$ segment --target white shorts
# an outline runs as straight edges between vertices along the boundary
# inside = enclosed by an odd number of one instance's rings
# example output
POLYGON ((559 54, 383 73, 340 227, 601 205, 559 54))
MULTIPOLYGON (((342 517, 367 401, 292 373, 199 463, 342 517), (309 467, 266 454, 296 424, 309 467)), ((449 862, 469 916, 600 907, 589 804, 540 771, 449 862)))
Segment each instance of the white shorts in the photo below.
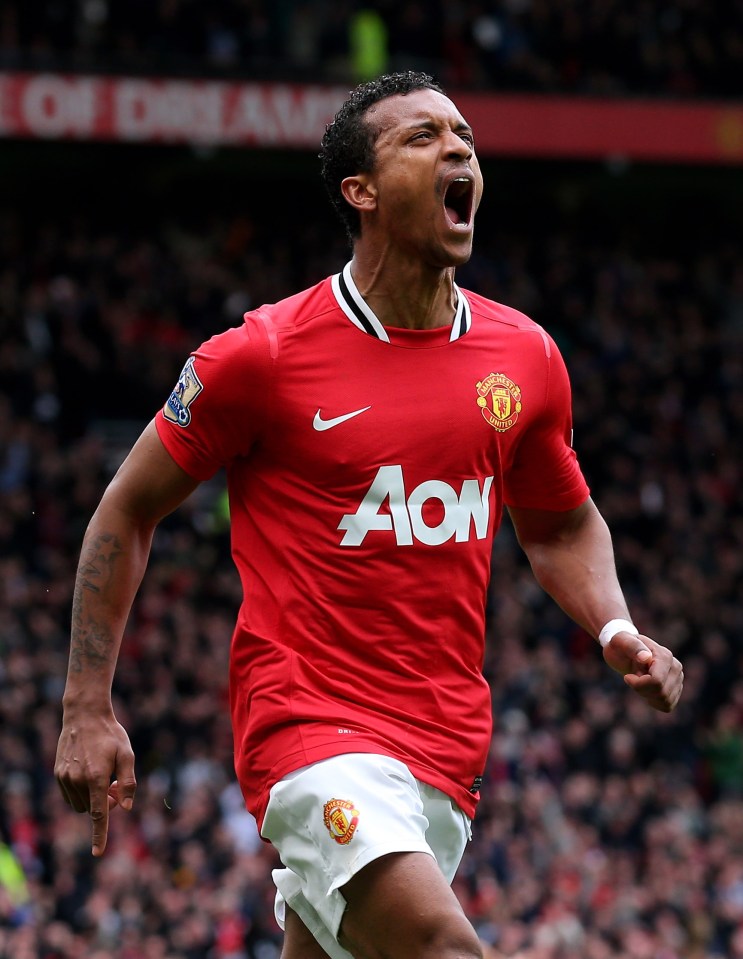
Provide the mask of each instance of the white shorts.
POLYGON ((277 891, 274 914, 283 929, 286 905, 293 909, 332 959, 353 959, 336 941, 346 903, 339 889, 366 864, 389 853, 417 851, 434 856, 448 882, 452 882, 470 835, 470 819, 445 793, 415 779, 407 767, 396 759, 374 754, 350 753, 324 760, 290 773, 272 787, 261 834, 275 846, 285 868, 272 871, 277 891))

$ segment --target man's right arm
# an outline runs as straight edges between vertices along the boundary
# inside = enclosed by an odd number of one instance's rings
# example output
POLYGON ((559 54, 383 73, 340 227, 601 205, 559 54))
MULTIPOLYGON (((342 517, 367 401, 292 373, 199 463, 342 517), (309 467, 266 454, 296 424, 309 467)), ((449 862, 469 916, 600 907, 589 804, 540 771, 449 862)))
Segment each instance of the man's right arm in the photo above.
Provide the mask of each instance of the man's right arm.
POLYGON ((63 722, 54 770, 65 800, 77 812, 89 812, 92 822, 92 854, 101 856, 106 846, 109 809, 118 804, 130 810, 136 786, 133 753, 126 733, 114 716, 111 698, 111 686, 124 630, 131 607, 147 566, 153 534, 159 521, 183 502, 198 484, 174 462, 161 442, 153 421, 146 427, 105 492, 86 530, 79 560, 73 598, 70 652, 66 684, 63 696, 63 722))

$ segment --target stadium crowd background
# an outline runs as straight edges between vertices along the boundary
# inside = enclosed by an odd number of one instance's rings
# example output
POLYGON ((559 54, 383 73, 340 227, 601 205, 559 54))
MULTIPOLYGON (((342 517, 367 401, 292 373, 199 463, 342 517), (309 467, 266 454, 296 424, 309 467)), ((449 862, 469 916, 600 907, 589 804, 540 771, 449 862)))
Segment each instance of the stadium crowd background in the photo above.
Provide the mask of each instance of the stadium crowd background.
POLYGON ((564 92, 739 97, 743 67, 743 6, 739 0, 566 0, 557 4, 548 0, 288 0, 167 0, 155 3, 150 0, 35 0, 31 3, 4 0, 0 5, 0 67, 7 69, 59 69, 204 73, 326 81, 356 79, 360 69, 429 68, 444 84, 564 92))
MULTIPOLYGON (((169 394, 189 349, 254 306, 289 294, 340 268, 348 253, 308 156, 162 148, 3 142, 0 159, 4 190, 0 203, 0 958, 17 959, 276 959, 281 941, 272 916, 272 849, 260 842, 234 782, 226 697, 227 651, 239 592, 228 556, 228 531, 219 476, 161 526, 116 672, 115 705, 137 752, 140 787, 134 812, 114 816, 104 859, 91 859, 89 823, 64 806, 52 777, 67 653, 71 585, 84 526, 126 448, 169 394)), ((576 446, 597 500, 614 531, 619 570, 639 626, 673 646, 686 665, 683 703, 670 717, 648 711, 604 666, 598 649, 536 587, 506 523, 494 550, 486 665, 497 723, 474 835, 455 887, 483 940, 511 953, 524 944, 540 959, 743 959, 743 511, 741 505, 743 413, 743 193, 738 172, 488 160, 474 258, 458 275, 459 283, 528 312, 558 338, 573 378, 576 446)), ((740 94, 741 3, 616 4, 607 0, 555 5, 514 0, 498 4, 447 4, 440 19, 426 14, 426 56, 441 55, 445 78, 555 89, 710 95, 740 94), (518 31, 532 58, 527 78, 474 48, 483 17, 518 31), (668 36, 654 62, 685 62, 686 82, 639 70, 637 57, 668 36), (472 76, 458 75, 442 42, 457 14, 472 76), (617 28, 638 56, 600 55, 597 23, 617 28), (564 67, 568 49, 556 23, 594 56, 564 67), (549 24, 555 50, 544 49, 540 25, 549 24), (714 71, 702 52, 714 36, 714 71)), ((56 2, 0 5, 3 64, 39 65, 111 56, 114 70, 165 62, 219 67, 217 34, 232 33, 236 69, 262 54, 274 10, 284 13, 283 52, 304 35, 288 14, 317 14, 318 3, 56 2)), ((394 56, 409 55, 399 24, 420 15, 421 3, 380 4, 394 56)))

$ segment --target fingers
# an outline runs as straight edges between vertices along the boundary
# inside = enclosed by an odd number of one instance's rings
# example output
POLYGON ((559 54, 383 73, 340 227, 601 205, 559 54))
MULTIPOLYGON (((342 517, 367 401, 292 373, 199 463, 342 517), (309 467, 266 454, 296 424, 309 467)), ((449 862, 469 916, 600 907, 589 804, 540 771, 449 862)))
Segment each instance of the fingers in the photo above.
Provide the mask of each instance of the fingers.
POLYGON ((56 778, 64 800, 75 812, 81 813, 87 811, 88 806, 87 801, 71 784, 61 778, 56 778))
POLYGON ((131 811, 136 785, 132 772, 123 782, 115 781, 103 788, 98 785, 90 789, 90 816, 92 827, 92 854, 96 857, 102 856, 107 844, 110 811, 117 805, 127 811, 131 811))
POLYGON ((674 709, 680 698, 683 687, 683 669, 679 660, 674 657, 671 651, 647 637, 642 637, 651 655, 651 661, 644 671, 636 673, 629 673, 624 676, 625 683, 641 696, 654 708, 664 712, 669 712, 674 709))
POLYGON ((614 635, 610 641, 603 647, 603 655, 606 662, 611 668, 622 675, 633 673, 640 676, 647 672, 653 661, 653 653, 642 637, 626 631, 620 631, 614 635))
POLYGON ((97 787, 95 789, 91 788, 90 797, 90 817, 92 825, 92 856, 97 857, 102 855, 106 847, 108 834, 109 812, 109 804, 108 789, 102 790, 97 787))
POLYGON ((129 812, 132 808, 137 785, 134 769, 134 753, 129 750, 125 752, 120 751, 117 758, 115 786, 117 790, 117 799, 122 808, 129 812))
POLYGON ((126 755, 117 764, 117 770, 120 769, 120 778, 113 781, 102 793, 98 788, 90 792, 90 815, 92 826, 92 854, 97 857, 102 855, 106 847, 108 834, 109 812, 117 805, 129 812, 132 809, 136 787, 136 780, 134 774, 134 755, 126 755))
POLYGON ((623 649, 626 654, 637 663, 646 668, 653 660, 653 654, 650 647, 645 641, 645 637, 633 636, 630 634, 624 634, 626 637, 623 644, 623 649))
POLYGON ((64 799, 76 813, 89 813, 91 823, 93 856, 100 857, 106 849, 109 827, 109 812, 117 805, 128 811, 132 809, 136 787, 136 780, 134 772, 134 756, 127 738, 110 752, 107 748, 96 751, 94 760, 86 757, 92 752, 84 748, 71 747, 66 739, 61 740, 55 767, 55 776, 64 799), (111 783, 112 773, 116 777, 111 783), (106 752, 113 758, 107 759, 106 752))
POLYGON ((663 712, 671 712, 677 705, 681 695, 683 684, 681 675, 678 681, 661 686, 652 676, 634 676, 630 674, 624 677, 625 683, 646 700, 651 707, 663 712))
POLYGON ((118 805, 126 811, 130 811, 133 806, 134 796, 136 789, 136 781, 132 778, 127 779, 115 780, 110 786, 108 790, 109 808, 118 805))
POLYGON ((81 813, 88 812, 92 823, 92 855, 97 856, 102 855, 106 847, 108 832, 108 814, 111 807, 108 791, 108 777, 100 776, 83 777, 82 770, 61 778, 59 782, 63 795, 74 811, 81 813))
POLYGON ((55 776, 64 799, 76 813, 83 813, 90 810, 90 792, 89 783, 92 778, 84 760, 74 756, 70 759, 58 759, 55 768, 55 776))
POLYGON ((110 810, 117 805, 129 812, 132 808, 136 784, 132 773, 121 782, 115 781, 109 785, 103 780, 85 785, 81 788, 73 788, 67 783, 60 782, 60 787, 64 798, 75 811, 80 813, 89 812, 92 828, 92 855, 99 858, 106 849, 108 835, 110 810))

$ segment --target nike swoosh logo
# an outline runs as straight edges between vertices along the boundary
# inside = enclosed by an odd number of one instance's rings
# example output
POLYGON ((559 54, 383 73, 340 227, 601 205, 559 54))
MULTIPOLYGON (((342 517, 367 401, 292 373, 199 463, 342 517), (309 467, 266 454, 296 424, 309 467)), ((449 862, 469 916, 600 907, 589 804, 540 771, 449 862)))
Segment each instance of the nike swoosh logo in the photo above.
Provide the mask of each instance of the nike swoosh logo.
POLYGON ((328 419, 323 419, 318 408, 313 421, 313 428, 317 431, 324 431, 332 428, 370 409, 371 405, 366 407, 350 412, 343 415, 328 419))

